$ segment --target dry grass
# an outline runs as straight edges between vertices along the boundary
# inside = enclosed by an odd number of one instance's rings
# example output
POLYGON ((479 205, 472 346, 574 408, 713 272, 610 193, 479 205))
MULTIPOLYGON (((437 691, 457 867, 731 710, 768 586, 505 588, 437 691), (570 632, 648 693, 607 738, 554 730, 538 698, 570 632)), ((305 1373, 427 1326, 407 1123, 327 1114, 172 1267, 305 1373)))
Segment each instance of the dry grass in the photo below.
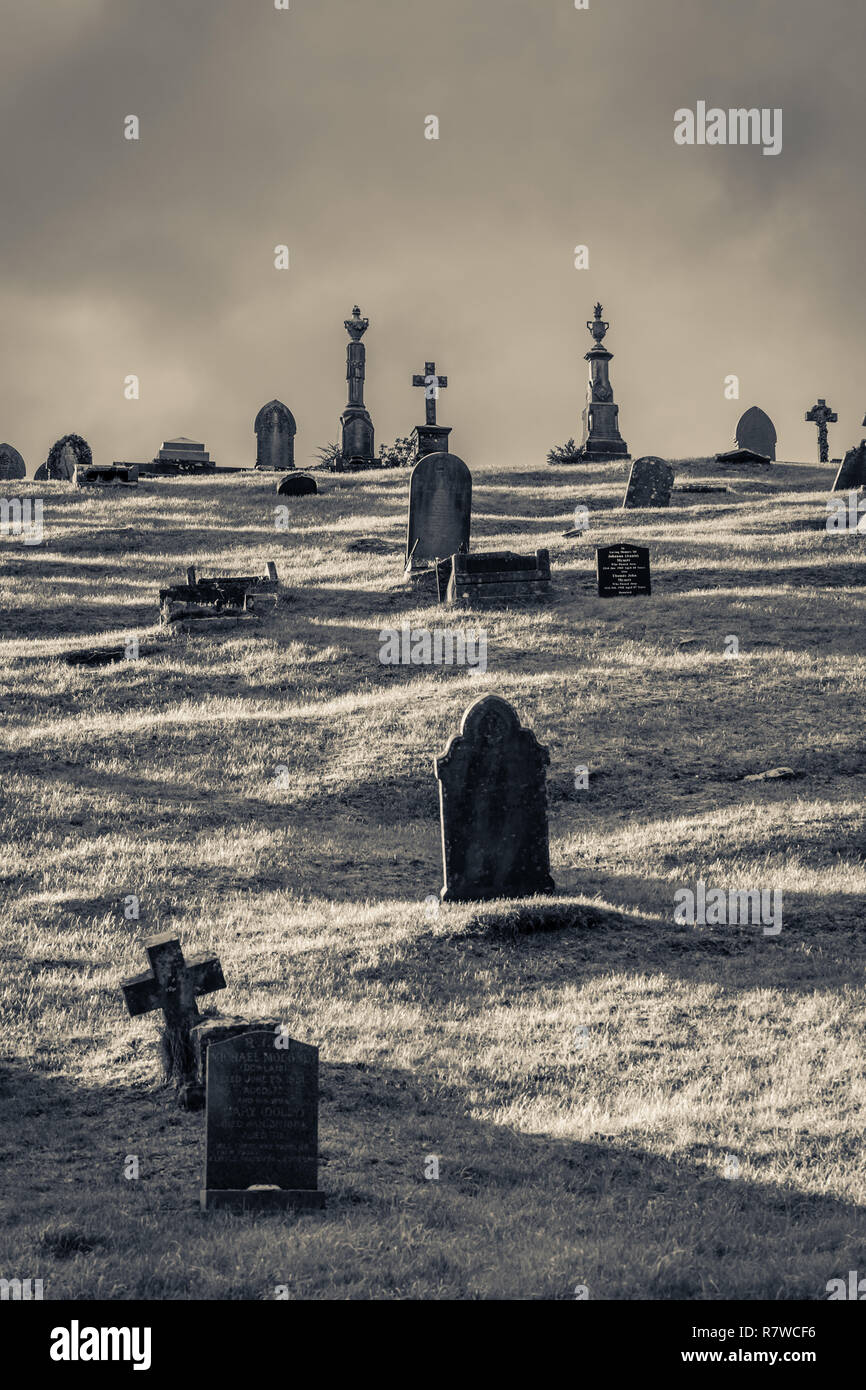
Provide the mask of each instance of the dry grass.
MULTIPOLYGON (((679 496, 668 513, 622 513, 623 469, 475 472, 474 548, 551 549, 556 597, 547 608, 457 615, 426 606, 402 585, 406 474, 322 477, 320 497, 294 501, 292 532, 275 532, 273 484, 260 477, 146 482, 137 493, 94 498, 56 483, 18 485, 18 494, 45 497, 45 544, 0 539, 3 820, 2 1144, 7 1190, 16 1193, 0 1225, 0 1275, 44 1279, 46 1298, 272 1298, 279 1284, 296 1297, 568 1299, 582 1283, 594 1298, 823 1298, 826 1281, 863 1266, 864 931, 864 540, 796 527, 822 515, 832 470, 782 466, 721 477, 728 494, 679 496), (144 967, 141 938, 171 926, 189 951, 216 949, 230 987, 213 1001, 221 1010, 279 1016, 321 1051, 322 1215, 247 1218, 197 1213, 203 1117, 178 1112, 157 1085, 156 1023, 126 1018, 118 979, 144 967), (437 786, 431 766, 472 697, 489 690, 505 695, 551 751, 549 787, 555 904, 426 908, 440 881, 437 786), (260 572, 275 557, 289 598, 254 631, 171 639, 156 630, 156 591, 196 564, 201 572, 260 572), (380 666, 378 630, 398 625, 487 627, 488 673, 380 666), (676 927, 673 892, 701 878, 714 886, 781 888, 786 916, 778 939, 750 927, 676 927), (601 602, 594 593, 594 545, 623 536, 652 546, 653 598, 601 602), (93 671, 51 659, 74 644, 120 643, 132 630, 160 646, 157 656, 93 671), (590 505, 594 529, 580 542, 562 539, 578 503, 590 505), (744 775, 785 764, 798 774, 792 781, 744 783, 744 775), (349 552, 359 535, 379 537, 391 554, 349 552), (141 920, 124 920, 123 897, 141 898, 141 920), (124 1180, 125 1155, 139 1155, 141 1178, 124 1180), (574 790, 576 765, 590 766, 589 791, 574 790), (423 1177, 429 1154, 440 1156, 439 1182, 423 1177), (741 642, 737 661, 723 656, 729 634, 741 642)), ((711 467, 678 464, 678 481, 712 478, 711 467)))

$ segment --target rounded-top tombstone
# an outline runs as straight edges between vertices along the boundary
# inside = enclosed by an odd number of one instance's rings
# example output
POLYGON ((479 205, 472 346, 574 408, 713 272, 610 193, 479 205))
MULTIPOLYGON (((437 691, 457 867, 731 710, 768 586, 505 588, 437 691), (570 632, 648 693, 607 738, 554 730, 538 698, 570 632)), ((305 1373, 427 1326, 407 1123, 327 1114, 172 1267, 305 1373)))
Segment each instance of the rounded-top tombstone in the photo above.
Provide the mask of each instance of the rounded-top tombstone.
POLYGON ((753 406, 742 415, 736 428, 736 443, 738 448, 746 449, 775 461, 776 455, 777 434, 771 418, 759 407, 753 406))
POLYGON ((86 440, 76 434, 68 434, 55 441, 50 450, 44 465, 37 471, 36 478, 41 479, 47 478, 51 479, 72 480, 76 466, 86 470, 93 464, 92 451, 86 440))
POLYGON ((297 429, 296 421, 290 410, 281 402, 274 398, 260 409, 255 419, 254 426, 257 442, 256 468, 269 471, 283 471, 294 468, 294 440, 297 429))
POLYGON ((1 443, 0 448, 0 479, 7 480, 22 479, 26 477, 26 467, 23 457, 15 448, 7 443, 1 443))
POLYGON ((410 481, 406 553, 406 565, 418 566, 469 550, 472 480, 470 470, 462 459, 451 453, 433 453, 421 458, 412 470, 410 481))
POLYGON ((281 479, 277 485, 276 491, 279 496, 303 496, 317 494, 318 490, 316 480, 308 474, 294 472, 281 479))
POLYGON ((666 507, 670 505, 675 473, 672 467, 667 461, 655 456, 645 456, 634 461, 630 474, 625 497, 623 503, 623 508, 637 508, 666 507))

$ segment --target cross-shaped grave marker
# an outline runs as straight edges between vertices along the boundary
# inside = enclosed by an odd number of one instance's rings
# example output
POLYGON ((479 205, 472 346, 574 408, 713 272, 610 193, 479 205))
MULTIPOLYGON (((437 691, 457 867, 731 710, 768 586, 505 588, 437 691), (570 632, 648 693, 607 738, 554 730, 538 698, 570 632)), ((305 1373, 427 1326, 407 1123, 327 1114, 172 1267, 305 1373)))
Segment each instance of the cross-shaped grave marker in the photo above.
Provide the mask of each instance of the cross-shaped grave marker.
POLYGON ((805 416, 806 421, 816 423, 818 427, 819 459, 821 463, 829 462, 828 432, 827 427, 828 423, 834 423, 838 421, 838 415, 829 408, 824 398, 819 398, 817 403, 805 416))
POLYGON ((168 1075, 187 1079, 192 1066, 190 1028, 201 1019, 195 1000, 196 996, 227 988, 219 958, 212 955, 198 954, 185 961, 179 940, 170 933, 147 938, 143 944, 151 969, 120 982, 129 1013, 133 1017, 162 1008, 165 1019, 165 1058, 168 1075))
POLYGON ((447 376, 437 376, 435 370, 435 362, 425 362, 425 375, 413 374, 413 387, 425 387, 426 423, 430 425, 436 425, 436 405, 439 389, 447 388, 448 382, 447 376))

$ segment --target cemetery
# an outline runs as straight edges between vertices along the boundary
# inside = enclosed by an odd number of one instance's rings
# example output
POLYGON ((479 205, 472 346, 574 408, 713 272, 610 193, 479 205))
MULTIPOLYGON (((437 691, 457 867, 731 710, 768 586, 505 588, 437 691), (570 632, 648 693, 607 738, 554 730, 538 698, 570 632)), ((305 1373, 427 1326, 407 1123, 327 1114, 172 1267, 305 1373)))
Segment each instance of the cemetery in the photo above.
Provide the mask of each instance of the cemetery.
MULTIPOLYGON (((0 443, 0 1160, 0 1302, 44 1301, 60 1360, 133 1360, 158 1374, 219 1370, 277 1374, 297 1322, 255 1303, 590 1302, 612 1307, 570 1312, 582 1350, 667 1371, 698 1339, 811 1325, 817 1302, 866 1299, 866 930, 866 423, 862 393, 862 3, 565 0, 553 5, 223 3, 53 6, 11 0, 0 26, 5 106, 0 443), (657 1322, 690 1330, 660 1350, 657 1322)), ((25 1309, 11 1332, 46 1369, 25 1309)))
POLYGON ((293 1296, 566 1297, 575 1272, 603 1298, 696 1298, 708 1277, 720 1297, 813 1297, 828 1262, 853 1269, 864 1233, 850 1157, 859 1141, 856 1018, 841 1003, 862 960, 864 753, 852 702, 863 684, 864 538, 826 529, 833 464, 719 464, 712 457, 509 470, 435 452, 409 470, 356 470, 351 489, 324 473, 286 530, 275 530, 273 469, 157 481, 83 500, 66 479, 15 480, 22 497, 45 498, 43 545, 4 544, 3 671, 9 822, 4 874, 23 888, 7 902, 5 957, 15 987, 4 1013, 6 1163, 24 1194, 3 1237, 61 1297, 260 1298, 288 1280, 293 1296), (380 631, 445 628, 456 583, 462 626, 487 632, 485 664, 382 663, 380 631), (768 938, 758 919, 676 921, 676 893, 773 889, 784 901, 784 929, 768 938), (267 608, 263 624, 183 633, 157 619, 160 586, 165 610, 267 608), (492 1220, 510 1253, 491 1269, 486 1246, 492 1220), (407 583, 406 558, 419 554, 432 588, 407 583))

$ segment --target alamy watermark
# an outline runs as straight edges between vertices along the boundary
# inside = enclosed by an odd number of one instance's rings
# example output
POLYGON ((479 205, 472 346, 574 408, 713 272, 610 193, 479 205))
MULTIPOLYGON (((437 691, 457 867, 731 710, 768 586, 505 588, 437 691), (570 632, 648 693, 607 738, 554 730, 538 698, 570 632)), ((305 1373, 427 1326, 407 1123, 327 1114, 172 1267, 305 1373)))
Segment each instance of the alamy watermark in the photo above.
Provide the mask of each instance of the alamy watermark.
POLYGON ((43 541, 43 499, 1 498, 0 503, 0 535, 17 537, 21 537, 25 545, 37 545, 43 541))
POLYGON ((679 924, 694 925, 761 925, 765 936, 778 936, 782 929, 782 891, 777 889, 756 889, 740 890, 708 889, 704 880, 698 880, 695 891, 685 887, 676 890, 674 897, 674 921, 679 924))
POLYGON ((467 667, 485 674, 487 668, 487 634, 484 629, 474 635, 448 629, 412 629, 406 623, 399 629, 383 628, 379 634, 379 662, 383 665, 422 665, 467 667))
POLYGON ((861 501, 857 492, 851 489, 846 496, 840 493, 827 501, 826 531, 851 531, 866 535, 866 497, 861 501))
POLYGON ((740 108, 734 109, 708 108, 706 101, 697 101, 695 112, 688 108, 681 108, 674 112, 674 140, 677 145, 762 145, 765 157, 781 154, 783 141, 783 113, 781 108, 740 108))

